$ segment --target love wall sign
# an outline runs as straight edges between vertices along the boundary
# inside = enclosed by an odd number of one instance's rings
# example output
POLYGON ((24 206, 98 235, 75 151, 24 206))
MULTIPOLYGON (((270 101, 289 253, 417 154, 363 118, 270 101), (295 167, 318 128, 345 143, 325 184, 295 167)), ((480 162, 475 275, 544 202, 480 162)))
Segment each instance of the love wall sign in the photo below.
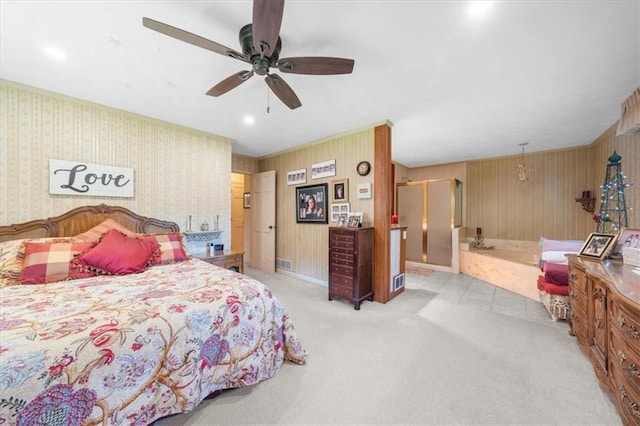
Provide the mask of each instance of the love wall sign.
POLYGON ((50 175, 50 194, 93 196, 128 197, 134 197, 134 169, 88 163, 49 159, 50 175))

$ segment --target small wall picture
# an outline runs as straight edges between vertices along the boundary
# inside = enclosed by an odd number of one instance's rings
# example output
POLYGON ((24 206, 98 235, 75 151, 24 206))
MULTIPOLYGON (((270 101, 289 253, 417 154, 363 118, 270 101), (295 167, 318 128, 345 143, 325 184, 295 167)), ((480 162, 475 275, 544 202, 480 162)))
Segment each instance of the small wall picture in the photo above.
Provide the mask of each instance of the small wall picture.
POLYGON ((616 235, 614 234, 595 233, 591 233, 589 237, 584 244, 579 253, 579 256, 594 259, 600 260, 604 259, 614 246, 616 235))
POLYGON ((331 183, 331 188, 332 202, 337 203, 344 203, 349 201, 348 179, 340 179, 338 180, 333 180, 331 183))
POLYGON ((331 205, 331 216, 330 218, 331 222, 338 222, 341 214, 345 214, 345 215, 349 212, 350 208, 350 204, 348 203, 334 203, 332 204, 331 205))
POLYGON ((306 183, 306 168, 302 169, 287 172, 287 185, 297 185, 306 183))
POLYGON ((368 199, 372 198, 372 185, 369 181, 365 183, 359 183, 357 187, 357 198, 360 199, 368 199))
POLYGON ((245 209, 249 209, 250 207, 250 192, 246 192, 244 193, 243 194, 243 208, 245 209))
POLYGON ((328 215, 330 214, 327 210, 327 183, 324 184, 296 187, 296 223, 328 223, 328 215))
POLYGON ((335 176, 336 170, 335 159, 326 161, 320 163, 312 164, 312 179, 318 179, 326 177, 335 176))
POLYGON ((610 257, 618 259, 622 257, 622 252, 625 247, 636 248, 640 248, 640 229, 635 228, 622 228, 619 232, 614 248, 612 249, 610 257))

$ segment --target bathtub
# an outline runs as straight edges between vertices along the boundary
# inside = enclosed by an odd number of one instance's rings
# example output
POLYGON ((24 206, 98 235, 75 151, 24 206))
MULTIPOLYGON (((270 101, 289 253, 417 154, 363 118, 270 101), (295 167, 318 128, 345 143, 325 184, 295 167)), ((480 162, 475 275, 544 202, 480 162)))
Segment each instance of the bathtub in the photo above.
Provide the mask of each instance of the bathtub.
POLYGON ((537 242, 502 240, 485 240, 485 246, 494 246, 493 250, 476 250, 468 241, 460 245, 460 272, 521 295, 539 302, 539 295, 536 283, 541 272, 539 268, 540 250, 537 242))

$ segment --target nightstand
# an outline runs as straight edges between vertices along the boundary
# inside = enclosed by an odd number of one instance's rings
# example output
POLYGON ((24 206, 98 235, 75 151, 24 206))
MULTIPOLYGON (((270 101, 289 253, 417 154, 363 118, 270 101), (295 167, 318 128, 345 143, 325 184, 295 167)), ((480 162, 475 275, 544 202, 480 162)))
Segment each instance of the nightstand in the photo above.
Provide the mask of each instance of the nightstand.
POLYGON ((193 256, 210 263, 227 269, 231 269, 235 270, 240 273, 243 273, 244 267, 243 269, 244 259, 243 261, 244 252, 236 250, 225 250, 227 251, 215 252, 209 256, 200 254, 195 255, 193 256))

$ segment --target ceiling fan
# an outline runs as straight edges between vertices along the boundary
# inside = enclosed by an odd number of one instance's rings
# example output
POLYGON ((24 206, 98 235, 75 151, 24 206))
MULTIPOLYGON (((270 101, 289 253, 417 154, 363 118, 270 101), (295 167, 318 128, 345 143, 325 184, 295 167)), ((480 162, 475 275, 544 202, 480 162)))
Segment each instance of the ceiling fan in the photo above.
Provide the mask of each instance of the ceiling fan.
POLYGON ((353 72, 354 60, 350 59, 327 57, 300 57, 278 58, 282 47, 279 35, 284 9, 284 0, 253 0, 253 22, 241 28, 239 36, 242 53, 197 35, 147 17, 143 17, 143 25, 148 28, 177 39, 214 52, 226 56, 251 64, 252 69, 238 72, 223 80, 211 88, 206 94, 212 96, 219 96, 242 84, 255 74, 265 76, 265 81, 274 94, 291 109, 300 107, 301 103, 294 91, 279 75, 269 71, 273 67, 284 73, 319 75, 347 74, 353 72))

